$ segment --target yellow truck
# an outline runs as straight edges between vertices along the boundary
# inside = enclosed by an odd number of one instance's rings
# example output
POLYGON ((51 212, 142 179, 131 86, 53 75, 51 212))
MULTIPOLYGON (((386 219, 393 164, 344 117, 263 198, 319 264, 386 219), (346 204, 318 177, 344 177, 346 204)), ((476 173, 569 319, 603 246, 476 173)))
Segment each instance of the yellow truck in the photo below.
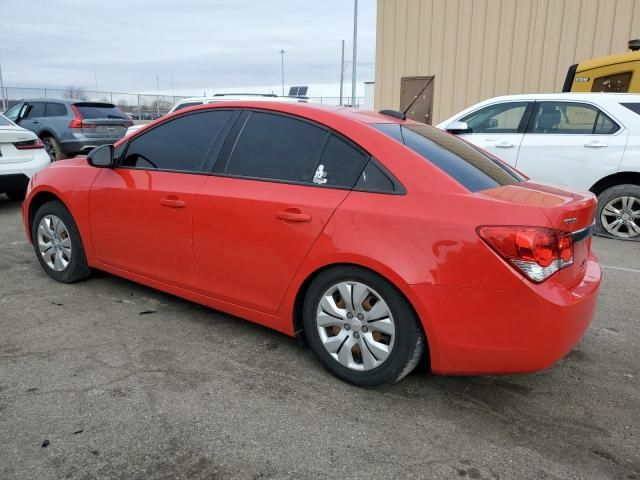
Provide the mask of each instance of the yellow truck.
POLYGON ((567 73, 562 92, 632 92, 636 93, 640 92, 640 39, 628 41, 629 52, 587 60, 571 66, 567 73))

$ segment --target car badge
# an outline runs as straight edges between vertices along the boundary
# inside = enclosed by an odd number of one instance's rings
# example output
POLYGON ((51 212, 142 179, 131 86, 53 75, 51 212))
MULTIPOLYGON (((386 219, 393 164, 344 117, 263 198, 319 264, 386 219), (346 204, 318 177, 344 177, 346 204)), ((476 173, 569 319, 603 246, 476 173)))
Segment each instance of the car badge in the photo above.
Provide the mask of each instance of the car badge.
POLYGON ((564 223, 568 225, 576 223, 577 219, 578 218, 572 217, 574 218, 568 218, 564 219, 564 223))

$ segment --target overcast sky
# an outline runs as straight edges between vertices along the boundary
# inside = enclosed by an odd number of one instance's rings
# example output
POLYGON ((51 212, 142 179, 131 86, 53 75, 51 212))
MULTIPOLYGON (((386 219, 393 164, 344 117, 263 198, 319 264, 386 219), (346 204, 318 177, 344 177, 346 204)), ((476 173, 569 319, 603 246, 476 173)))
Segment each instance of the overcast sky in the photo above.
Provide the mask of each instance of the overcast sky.
MULTIPOLYGON (((312 85, 308 95, 337 95, 340 75, 340 41, 345 38, 345 58, 351 59, 353 27, 353 0, 119 0, 103 1, 81 0, 0 0, 0 17, 4 26, 0 31, 0 58, 5 86, 63 87, 74 85, 93 91, 97 82, 99 90, 123 92, 155 92, 158 73, 161 93, 171 94, 171 71, 175 95, 192 95, 220 91, 263 91, 273 89, 280 94, 280 50, 285 49, 285 85, 312 85)), ((358 62, 364 63, 358 68, 358 91, 362 92, 362 82, 374 79, 376 0, 359 0, 358 62)), ((350 92, 350 65, 345 80, 345 90, 350 92)))

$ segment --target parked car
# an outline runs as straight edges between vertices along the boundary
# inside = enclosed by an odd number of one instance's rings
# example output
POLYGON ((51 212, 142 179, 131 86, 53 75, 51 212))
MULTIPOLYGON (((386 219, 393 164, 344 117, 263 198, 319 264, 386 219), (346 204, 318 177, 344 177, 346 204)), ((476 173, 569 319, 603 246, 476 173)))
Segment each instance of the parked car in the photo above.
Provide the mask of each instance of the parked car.
POLYGON ((640 239, 640 95, 595 93, 558 93, 502 96, 481 102, 442 122, 438 126, 493 153, 535 180, 590 191, 598 196, 599 205, 596 217, 598 232, 611 237, 640 239))
POLYGON ((87 156, 58 162, 35 177, 22 208, 25 227, 43 269, 55 280, 71 283, 85 279, 94 267, 247 319, 293 336, 303 332, 322 364, 340 378, 358 385, 377 385, 397 381, 413 369, 427 350, 432 370, 440 374, 485 374, 531 371, 546 368, 567 353, 581 337, 593 317, 601 275, 599 264, 591 252, 591 231, 596 202, 591 192, 579 193, 531 182, 502 162, 438 129, 387 115, 294 103, 237 101, 204 105, 168 115, 115 145, 96 148, 87 156))
MULTIPOLYGON (((212 97, 193 97, 185 98, 179 101, 169 110, 168 114, 182 109, 207 103, 212 103, 226 101, 251 100, 270 101, 275 101, 289 103, 303 102, 308 102, 307 97, 284 97, 271 94, 239 93, 237 94, 216 94, 212 97)), ((145 123, 131 126, 127 129, 126 136, 144 127, 145 123)), ((157 116, 152 119, 158 118, 157 116)))
POLYGON ((126 114, 112 104, 108 103, 61 99, 35 99, 20 101, 5 112, 5 116, 22 127, 35 132, 44 144, 47 151, 53 160, 57 160, 83 153, 87 153, 96 146, 114 143, 125 135, 127 127, 133 124, 126 114))
POLYGON ((10 199, 20 200, 24 198, 28 182, 33 175, 50 164, 51 160, 39 138, 32 132, 16 125, 5 117, 0 114, 0 194, 5 193, 10 199))

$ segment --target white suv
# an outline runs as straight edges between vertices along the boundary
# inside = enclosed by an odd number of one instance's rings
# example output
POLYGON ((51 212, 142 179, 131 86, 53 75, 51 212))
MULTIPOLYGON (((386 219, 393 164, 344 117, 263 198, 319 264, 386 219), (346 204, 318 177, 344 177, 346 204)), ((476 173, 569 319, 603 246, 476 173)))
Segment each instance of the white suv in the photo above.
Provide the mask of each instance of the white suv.
MULTIPOLYGON (((195 97, 185 98, 176 103, 168 112, 167 114, 186 108, 207 103, 230 101, 250 100, 269 101, 283 102, 287 103, 308 102, 307 97, 284 97, 271 94, 246 94, 216 94, 212 97, 195 97)), ((144 127, 147 124, 139 124, 129 127, 126 132, 126 136, 144 127)))
POLYGON ((23 200, 29 179, 36 173, 49 165, 51 161, 43 143, 34 132, 25 129, 15 124, 0 114, 0 194, 4 193, 12 199, 17 200, 23 200))
POLYGON ((496 97, 477 104, 440 123, 437 127, 449 131, 498 156, 534 180, 590 191, 598 196, 598 209, 596 217, 599 233, 615 237, 640 239, 640 95, 596 93, 562 93, 558 94, 533 94, 496 97))

